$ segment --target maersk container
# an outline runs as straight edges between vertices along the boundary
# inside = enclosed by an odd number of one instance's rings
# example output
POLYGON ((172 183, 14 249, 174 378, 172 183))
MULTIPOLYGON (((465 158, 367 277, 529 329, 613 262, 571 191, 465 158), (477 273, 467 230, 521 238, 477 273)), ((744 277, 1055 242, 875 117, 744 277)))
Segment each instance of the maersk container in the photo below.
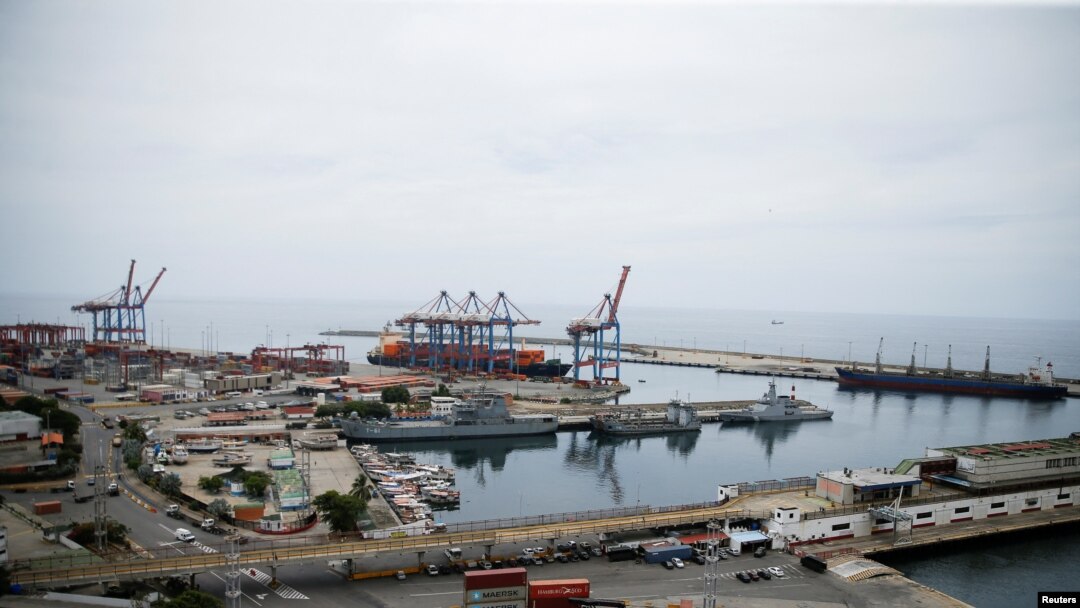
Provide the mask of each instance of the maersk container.
POLYGON ((688 545, 670 545, 672 546, 656 547, 645 549, 644 562, 650 564, 661 563, 673 558, 690 559, 692 555, 692 547, 688 545))

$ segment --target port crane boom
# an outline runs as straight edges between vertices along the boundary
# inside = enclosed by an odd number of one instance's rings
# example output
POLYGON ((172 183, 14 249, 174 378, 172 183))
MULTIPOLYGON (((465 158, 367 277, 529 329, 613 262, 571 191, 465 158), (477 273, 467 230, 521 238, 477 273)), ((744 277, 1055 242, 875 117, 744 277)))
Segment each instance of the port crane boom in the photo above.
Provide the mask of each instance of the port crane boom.
POLYGON ((165 272, 166 268, 161 269, 144 296, 140 285, 134 285, 134 272, 136 261, 132 258, 126 282, 113 292, 71 307, 73 312, 89 312, 93 317, 93 325, 92 340, 99 342, 146 344, 145 305, 165 272))
POLYGON ((619 304, 621 300, 630 266, 622 266, 622 272, 614 298, 610 293, 605 293, 600 303, 584 317, 573 319, 567 327, 567 333, 573 342, 574 350, 574 381, 580 384, 580 367, 591 367, 593 371, 592 384, 605 384, 610 381, 616 384, 620 383, 621 343, 621 332, 617 314, 619 304), (613 348, 609 349, 604 339, 604 332, 613 328, 615 332, 613 348), (604 369, 615 368, 615 375, 612 379, 605 376, 604 369), (584 355, 591 347, 593 353, 586 358, 584 355))

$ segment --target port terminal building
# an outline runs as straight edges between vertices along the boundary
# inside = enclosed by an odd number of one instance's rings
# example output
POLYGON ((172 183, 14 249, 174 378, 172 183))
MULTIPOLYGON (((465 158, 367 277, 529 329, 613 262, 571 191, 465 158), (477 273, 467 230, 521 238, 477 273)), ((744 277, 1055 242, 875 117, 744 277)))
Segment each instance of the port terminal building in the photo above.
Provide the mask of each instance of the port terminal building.
MULTIPOLYGON (((884 533, 892 534, 900 540, 913 529, 1076 506, 1080 506, 1080 433, 1068 437, 1031 441, 926 449, 924 456, 905 460, 893 468, 844 469, 818 473, 813 487, 776 494, 771 503, 771 513, 761 521, 762 531, 770 537, 772 548, 781 548, 884 533)), ((732 486, 719 488, 720 500, 733 497, 732 486)))

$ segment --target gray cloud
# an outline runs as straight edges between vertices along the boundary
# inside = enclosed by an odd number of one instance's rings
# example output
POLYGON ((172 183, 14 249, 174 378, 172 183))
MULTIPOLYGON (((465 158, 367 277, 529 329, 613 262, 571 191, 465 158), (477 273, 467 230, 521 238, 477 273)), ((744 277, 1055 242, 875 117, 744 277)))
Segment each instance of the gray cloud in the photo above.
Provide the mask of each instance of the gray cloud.
POLYGON ((5 292, 99 294, 118 282, 132 256, 146 269, 170 267, 160 293, 272 296, 294 280, 330 284, 341 297, 369 298, 388 291, 421 303, 439 289, 509 292, 517 302, 592 302, 624 263, 635 265, 627 297, 642 305, 689 304, 725 307, 1080 318, 1080 75, 1080 10, 1077 6, 641 4, 321 3, 0 3, 0 203, 8 230, 0 254, 23 261, 6 272, 5 292))

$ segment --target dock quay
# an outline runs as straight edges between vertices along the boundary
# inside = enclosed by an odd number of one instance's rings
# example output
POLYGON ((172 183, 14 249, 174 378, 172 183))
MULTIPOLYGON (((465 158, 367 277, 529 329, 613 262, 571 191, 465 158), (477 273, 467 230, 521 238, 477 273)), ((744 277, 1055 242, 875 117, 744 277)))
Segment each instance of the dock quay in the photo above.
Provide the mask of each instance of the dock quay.
MULTIPOLYGON (((746 407, 754 401, 725 401, 721 402, 694 403, 697 410, 697 418, 706 423, 720 422, 721 411, 746 407)), ((590 430, 592 427, 590 423, 590 415, 568 414, 558 416, 559 423, 558 431, 590 430)), ((663 420, 666 415, 665 410, 667 403, 657 403, 620 407, 616 409, 625 411, 627 409, 643 410, 641 418, 647 420, 663 420)), ((603 409, 612 409, 611 405, 603 409)))
MULTIPOLYGON (((421 524, 410 530, 387 531, 389 537, 339 538, 317 536, 255 541, 241 549, 238 564, 271 566, 332 560, 350 560, 350 578, 366 578, 387 554, 413 555, 419 563, 432 563, 446 547, 481 548, 490 559, 509 559, 519 552, 518 543, 545 544, 547 553, 554 553, 560 539, 599 537, 601 544, 618 535, 643 531, 660 540, 678 538, 678 531, 694 530, 714 521, 722 532, 720 543, 737 554, 762 548, 794 554, 813 554, 826 559, 882 553, 1050 527, 1080 524, 1080 433, 1068 437, 984 445, 926 449, 924 456, 905 459, 894 468, 880 467, 819 472, 813 477, 717 485, 717 501, 690 505, 621 507, 599 511, 541 515, 488 521, 456 523, 432 530, 421 524)), ((178 557, 86 564, 69 557, 11 563, 12 581, 31 587, 83 581, 102 581, 205 572, 225 565, 224 553, 207 553, 178 557)))

